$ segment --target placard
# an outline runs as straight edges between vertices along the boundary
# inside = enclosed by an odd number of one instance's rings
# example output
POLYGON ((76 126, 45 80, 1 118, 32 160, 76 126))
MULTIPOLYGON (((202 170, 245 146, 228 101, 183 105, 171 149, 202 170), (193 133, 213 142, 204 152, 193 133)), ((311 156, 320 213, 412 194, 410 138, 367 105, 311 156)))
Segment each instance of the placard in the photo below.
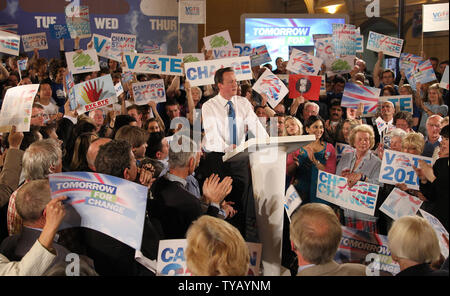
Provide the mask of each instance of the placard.
POLYGON ((170 240, 160 240, 159 244, 157 262, 157 276, 189 276, 192 274, 188 271, 186 263, 185 252, 187 245, 187 239, 172 239, 170 240))
POLYGON ((185 64, 185 68, 186 78, 192 86, 198 86, 214 84, 214 76, 217 69, 228 67, 232 67, 236 76, 237 81, 246 80, 250 80, 253 78, 252 73, 250 66, 250 57, 239 57, 204 61, 185 64))
POLYGON ((379 96, 382 89, 361 85, 354 83, 349 82, 345 84, 345 86, 341 102, 341 106, 348 108, 357 109, 360 103, 362 103, 364 107, 363 113, 366 114, 375 112, 378 106, 379 96))
POLYGON ((292 72, 297 74, 316 75, 320 71, 323 60, 296 49, 294 48, 291 53, 286 69, 292 72))
POLYGON ((101 108, 117 102, 116 91, 110 74, 90 80, 74 85, 74 90, 76 101, 79 106, 77 110, 79 114, 85 113, 95 109, 101 108))
POLYGON ((22 41, 24 49, 25 52, 29 52, 34 50, 35 48, 39 50, 44 50, 48 49, 47 37, 45 32, 41 32, 41 33, 30 34, 26 35, 22 35, 22 41))
POLYGON ((75 227, 86 227, 103 233, 120 241, 136 250, 140 250, 142 241, 143 230, 146 208, 148 187, 120 178, 103 174, 84 172, 67 172, 49 175, 51 193, 51 197, 67 196, 67 200, 63 201, 66 209, 66 215, 61 224, 60 229, 75 227))
POLYGON ((33 102, 39 88, 39 84, 31 84, 29 85, 24 85, 10 88, 6 91, 0 111, 0 132, 10 132, 12 125, 16 125, 16 132, 30 132, 30 123, 31 119, 33 102))
POLYGON ((246 242, 247 246, 249 250, 250 257, 249 264, 248 276, 259 276, 259 272, 261 260, 262 252, 262 244, 260 243, 246 242))
POLYGON ((233 47, 230 35, 228 30, 227 30, 208 36, 204 37, 203 39, 206 51, 207 50, 211 50, 215 48, 233 48, 233 47))
POLYGON ((450 89, 449 80, 449 67, 448 64, 445 68, 445 70, 442 76, 442 78, 439 85, 440 87, 448 90, 450 89))
POLYGON ((437 235, 439 242, 441 253, 446 259, 449 255, 449 249, 448 244, 449 238, 449 234, 448 232, 442 224, 437 218, 425 211, 421 209, 419 209, 419 211, 423 218, 424 218, 430 223, 437 235), (443 237, 444 235, 446 238, 445 240, 443 237))
POLYGON ((414 170, 412 166, 418 167, 418 161, 423 160, 429 164, 431 164, 432 160, 431 158, 422 156, 405 153, 392 150, 384 150, 381 168, 380 167, 379 181, 386 184, 390 184, 394 185, 398 183, 404 183, 409 189, 419 190, 419 186, 420 182, 419 178, 414 170))
POLYGON ((289 91, 288 89, 280 79, 268 69, 259 77, 257 82, 253 86, 253 90, 260 94, 264 93, 268 98, 268 102, 273 109, 283 100, 283 98, 287 95, 289 91))
POLYGON ((417 72, 414 73, 414 77, 416 82, 420 82, 421 84, 425 84, 425 83, 437 80, 433 67, 430 60, 420 61, 416 68, 417 72))
POLYGON ((135 52, 136 42, 136 37, 135 35, 116 33, 112 33, 111 36, 111 46, 109 50, 109 52, 110 58, 115 60, 121 62, 122 60, 121 54, 124 53, 135 52))
POLYGON ((9 33, 5 31, 0 31, 0 52, 1 52, 12 55, 17 56, 19 55, 20 43, 20 36, 19 36, 15 34, 9 33))
POLYGON ((77 74, 91 72, 100 71, 100 68, 97 54, 95 49, 89 49, 79 52, 66 52, 65 54, 68 68, 73 74, 77 74))
POLYGON ((347 178, 332 174, 319 170, 317 181, 317 197, 344 208, 362 213, 373 216, 375 211, 376 202, 379 189, 378 185, 368 183, 359 181, 351 188, 348 187, 347 178))
POLYGON ((355 150, 356 149, 347 144, 337 142, 335 146, 336 156, 336 160, 339 161, 342 156, 343 155, 347 153, 354 152, 355 150))
POLYGON ((70 34, 68 28, 66 24, 50 24, 49 26, 50 30, 50 34, 52 39, 58 39, 56 40, 63 39, 71 39, 70 34))
POLYGON ((144 105, 151 101, 155 101, 156 103, 165 102, 166 98, 165 88, 163 79, 159 79, 157 80, 153 80, 141 82, 137 82, 132 84, 132 89, 134 100, 136 105, 144 105))
POLYGON ((179 23, 198 24, 206 24, 206 0, 179 0, 179 6, 178 19, 179 23))
POLYGON ((89 6, 79 6, 79 17, 78 13, 71 15, 66 15, 66 22, 71 38, 74 39, 78 37, 81 39, 85 38, 89 38, 91 35, 90 23, 89 14, 89 6))
POLYGON ((337 56, 346 55, 356 55, 356 41, 357 31, 355 26, 350 24, 332 24, 333 36, 332 35, 334 46, 334 51, 337 56))
POLYGON ((366 265, 366 276, 395 275, 400 272, 400 267, 397 263, 393 261, 391 253, 388 247, 388 240, 387 236, 374 233, 366 232, 343 226, 342 229, 342 238, 337 252, 334 259, 337 263, 356 263, 366 265))
POLYGON ((288 188, 284 197, 284 207, 286 211, 289 221, 291 221, 291 216, 296 209, 301 205, 302 201, 302 200, 298 193, 293 185, 290 185, 288 188))
POLYGON ((268 63, 272 61, 272 60, 268 51, 266 45, 262 45, 255 48, 252 48, 252 52, 250 56, 251 58, 251 66, 254 67, 268 63))
POLYGON ((445 3, 440 3, 436 4, 422 5, 423 9, 422 18, 423 22, 422 29, 423 32, 449 31, 449 2, 445 3))
POLYGON ((321 76, 314 76, 299 74, 290 74, 289 77, 289 98, 298 98, 301 94, 306 100, 319 101, 321 82, 321 76))
POLYGON ((219 59, 233 57, 237 57, 241 56, 239 54, 240 50, 235 48, 229 49, 231 48, 223 48, 219 49, 213 49, 212 52, 212 57, 215 59, 219 59))
POLYGON ((404 216, 415 216, 422 204, 424 202, 418 198, 407 193, 397 188, 394 188, 380 207, 380 211, 381 211, 394 220, 404 216))
POLYGON ((110 53, 111 43, 111 39, 107 37, 101 35, 95 34, 93 34, 92 39, 93 46, 95 49, 97 53, 97 55, 105 58, 109 58, 111 57, 110 53))
POLYGON ((243 43, 236 43, 232 45, 235 47, 233 48, 238 48, 239 50, 239 55, 242 56, 250 56, 252 53, 252 49, 251 44, 243 43))
POLYGON ((68 72, 65 76, 65 80, 66 88, 70 106, 70 110, 74 110, 76 109, 78 105, 75 95, 75 91, 74 87, 75 85, 72 73, 69 70, 68 72))
POLYGON ((400 57, 404 40, 370 31, 369 34, 366 48, 373 51, 378 52, 382 51, 383 54, 392 56, 396 57, 400 57))
POLYGON ((160 74, 170 75, 183 76, 182 66, 181 68, 182 58, 173 56, 153 55, 133 53, 124 53, 124 60, 123 71, 127 71, 139 73, 160 74))

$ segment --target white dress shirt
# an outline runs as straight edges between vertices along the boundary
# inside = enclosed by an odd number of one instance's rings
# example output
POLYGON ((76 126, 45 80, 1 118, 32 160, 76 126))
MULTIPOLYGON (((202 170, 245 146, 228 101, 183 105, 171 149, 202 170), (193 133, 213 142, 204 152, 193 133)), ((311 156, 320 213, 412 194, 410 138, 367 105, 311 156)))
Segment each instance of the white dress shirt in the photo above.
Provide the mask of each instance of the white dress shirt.
MULTIPOLYGON (((202 105, 202 114, 203 126, 205 133, 204 149, 207 151, 216 152, 228 152, 229 147, 231 146, 229 120, 228 122, 229 106, 228 101, 219 94, 206 102, 202 105)), ((247 131, 249 131, 257 138, 265 138, 269 137, 265 129, 260 122, 254 111, 252 106, 246 98, 239 96, 233 96, 231 99, 235 111, 237 134, 237 146, 244 142, 247 131)))

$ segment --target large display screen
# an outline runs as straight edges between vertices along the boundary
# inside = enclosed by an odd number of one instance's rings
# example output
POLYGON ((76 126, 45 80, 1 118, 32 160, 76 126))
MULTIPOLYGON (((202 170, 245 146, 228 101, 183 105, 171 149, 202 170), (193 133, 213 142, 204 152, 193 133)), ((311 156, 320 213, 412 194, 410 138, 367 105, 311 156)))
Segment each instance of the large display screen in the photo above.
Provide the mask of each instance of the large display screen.
POLYGON ((298 15, 294 16, 290 15, 278 15, 271 17, 264 17, 249 14, 241 16, 241 28, 243 27, 245 36, 240 41, 251 44, 252 48, 265 44, 272 59, 271 63, 275 70, 275 58, 280 57, 287 61, 289 55, 289 48, 295 47, 300 49, 304 48, 307 52, 314 46, 313 37, 314 34, 332 34, 332 23, 346 23, 347 15, 298 15))

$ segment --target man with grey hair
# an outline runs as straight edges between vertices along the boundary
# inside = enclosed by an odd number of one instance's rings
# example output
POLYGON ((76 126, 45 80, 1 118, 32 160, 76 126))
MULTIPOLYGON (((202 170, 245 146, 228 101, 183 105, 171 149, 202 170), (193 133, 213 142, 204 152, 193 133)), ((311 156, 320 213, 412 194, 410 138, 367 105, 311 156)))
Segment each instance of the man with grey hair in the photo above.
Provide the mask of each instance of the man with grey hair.
MULTIPOLYGON (((53 139, 45 139, 32 143, 26 150, 23 156, 22 164, 23 166, 23 175, 25 179, 25 183, 32 180, 45 179, 52 173, 60 173, 62 170, 62 152, 58 143, 53 139)), ((22 226, 22 220, 16 210, 15 203, 17 190, 10 196, 7 215, 7 226, 9 235, 17 234, 20 233, 22 226)))
POLYGON ((292 216, 290 227, 290 232, 291 246, 293 250, 297 255, 298 261, 298 276, 366 276, 366 269, 365 265, 351 263, 339 264, 333 260, 338 249, 342 236, 342 229, 338 218, 331 208, 325 204, 315 203, 309 203, 301 206, 292 216))
MULTIPOLYGON (((149 213, 160 222, 163 231, 166 239, 179 239, 184 238, 187 230, 193 221, 202 215, 202 207, 199 199, 186 190, 186 178, 193 173, 196 168, 201 152, 195 143, 188 137, 182 135, 175 137, 170 146, 169 153, 169 172, 160 178, 153 184, 152 189, 154 199, 149 201, 149 213)), ((209 204, 206 214, 217 217, 220 209, 220 204, 226 196, 231 192, 232 186, 231 187, 232 179, 226 176, 220 183, 219 175, 213 174, 203 183, 203 198, 205 203, 209 204)))
POLYGON ((427 135, 425 140, 426 140, 422 156, 431 157, 433 156, 434 149, 439 146, 440 142, 441 142, 442 138, 440 135, 441 130, 442 126, 441 127, 441 122, 443 118, 439 115, 436 114, 429 117, 426 122, 427 135))
POLYGON ((312 116, 317 116, 319 113, 320 108, 319 105, 313 102, 306 102, 304 105, 302 112, 302 123, 305 124, 305 123, 311 115, 312 116))
MULTIPOLYGON (((4 239, 0 247, 0 253, 4 254, 10 260, 21 260, 24 255, 30 250, 40 235, 46 223, 46 214, 45 210, 47 205, 51 200, 51 194, 49 181, 44 178, 39 180, 31 180, 23 185, 17 190, 16 205, 16 209, 23 221, 23 228, 20 234, 17 234, 4 239)), ((53 247, 56 251, 56 256, 51 266, 61 262, 65 262, 66 255, 70 253, 66 248, 54 242, 53 247)))

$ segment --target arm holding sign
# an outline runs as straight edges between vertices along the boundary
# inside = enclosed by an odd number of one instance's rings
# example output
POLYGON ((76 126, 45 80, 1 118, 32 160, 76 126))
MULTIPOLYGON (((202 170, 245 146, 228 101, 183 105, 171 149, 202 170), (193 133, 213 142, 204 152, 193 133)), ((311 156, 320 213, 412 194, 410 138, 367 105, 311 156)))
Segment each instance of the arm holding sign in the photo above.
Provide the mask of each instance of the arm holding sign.
POLYGON ((379 52, 378 53, 378 57, 377 61, 374 66, 373 75, 374 86, 377 87, 381 86, 380 85, 381 69, 381 64, 383 60, 384 56, 383 52, 381 51, 379 52))
POLYGON ((1 81, 5 80, 9 78, 9 74, 8 70, 4 67, 2 63, 0 63, 0 81, 1 81))

